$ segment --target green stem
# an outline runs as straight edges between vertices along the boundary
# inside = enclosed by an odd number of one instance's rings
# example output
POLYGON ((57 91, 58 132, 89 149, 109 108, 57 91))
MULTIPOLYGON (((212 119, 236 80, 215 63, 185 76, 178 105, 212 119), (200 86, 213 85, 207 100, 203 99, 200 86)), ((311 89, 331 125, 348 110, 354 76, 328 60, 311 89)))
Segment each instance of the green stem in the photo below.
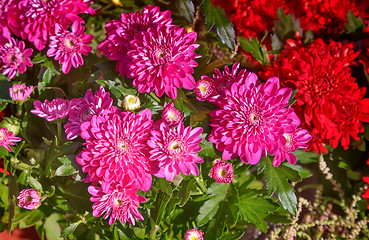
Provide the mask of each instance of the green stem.
POLYGON ((59 121, 57 124, 57 133, 58 145, 61 145, 62 143, 62 125, 59 121))

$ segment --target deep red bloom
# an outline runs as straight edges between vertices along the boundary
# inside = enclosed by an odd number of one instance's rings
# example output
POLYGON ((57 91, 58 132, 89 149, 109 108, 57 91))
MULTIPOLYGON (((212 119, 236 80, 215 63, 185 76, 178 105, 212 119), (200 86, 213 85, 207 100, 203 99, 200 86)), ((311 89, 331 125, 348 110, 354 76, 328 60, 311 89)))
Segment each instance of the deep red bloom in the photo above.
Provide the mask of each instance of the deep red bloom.
MULTIPOLYGON (((369 189, 366 189, 364 193, 361 197, 363 198, 367 198, 368 204, 368 210, 369 208, 369 200, 368 202, 369 198, 369 189)), ((369 184, 369 177, 363 177, 363 180, 367 183, 369 184)))

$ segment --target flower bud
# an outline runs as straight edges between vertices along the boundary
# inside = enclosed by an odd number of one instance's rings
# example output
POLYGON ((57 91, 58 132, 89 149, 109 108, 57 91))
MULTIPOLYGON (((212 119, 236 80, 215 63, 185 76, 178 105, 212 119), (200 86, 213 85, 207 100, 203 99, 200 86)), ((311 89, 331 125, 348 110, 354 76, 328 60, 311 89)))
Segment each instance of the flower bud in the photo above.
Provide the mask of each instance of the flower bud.
POLYGON ((133 111, 139 109, 141 105, 140 100, 137 96, 133 95, 126 95, 124 99, 122 104, 124 109, 128 111, 133 111))

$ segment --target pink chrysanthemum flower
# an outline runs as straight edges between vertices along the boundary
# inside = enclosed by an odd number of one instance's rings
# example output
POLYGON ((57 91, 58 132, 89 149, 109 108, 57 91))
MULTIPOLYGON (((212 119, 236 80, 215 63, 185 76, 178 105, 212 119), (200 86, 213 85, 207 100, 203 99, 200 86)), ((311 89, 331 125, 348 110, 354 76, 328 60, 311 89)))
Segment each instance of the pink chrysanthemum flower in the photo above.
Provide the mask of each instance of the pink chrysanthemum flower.
POLYGON ((65 28, 69 26, 72 22, 84 20, 77 15, 83 13, 94 14, 95 11, 89 6, 88 1, 84 0, 20 0, 19 6, 22 12, 20 18, 22 22, 22 27, 23 31, 21 34, 23 39, 28 38, 29 41, 33 43, 38 50, 42 50, 46 47, 49 36, 56 33, 55 29, 58 24, 65 28))
POLYGON ((171 13, 169 10, 161 12, 158 6, 157 7, 150 5, 143 9, 141 13, 137 11, 133 13, 122 13, 121 18, 118 20, 109 21, 105 26, 106 32, 106 39, 98 45, 98 50, 102 51, 104 55, 112 60, 118 60, 116 70, 122 75, 127 74, 129 69, 130 58, 127 54, 131 49, 130 42, 138 36, 140 32, 145 31, 150 27, 156 28, 159 25, 168 25, 172 24, 171 13))
POLYGON ((188 230, 184 236, 184 240, 202 240, 204 239, 203 236, 204 233, 196 229, 191 229, 189 230, 188 230))
POLYGON ((138 92, 151 92, 155 90, 156 95, 160 97, 165 92, 170 98, 175 99, 177 96, 177 88, 194 89, 196 84, 192 75, 194 72, 193 68, 198 65, 194 59, 200 56, 193 51, 199 47, 195 42, 197 38, 196 32, 187 33, 186 29, 174 25, 168 26, 160 25, 156 28, 149 28, 147 32, 142 32, 142 39, 134 39, 131 43, 132 50, 127 53, 132 59, 132 63, 129 70, 129 77, 135 78, 132 85, 138 86, 138 92))
POLYGON ((90 34, 87 34, 84 32, 85 28, 80 21, 77 21, 72 24, 71 32, 63 28, 60 24, 56 24, 55 29, 55 35, 50 36, 50 42, 49 46, 50 48, 47 52, 47 56, 50 57, 55 56, 55 60, 59 60, 59 64, 61 64, 63 73, 66 74, 70 71, 72 64, 74 68, 78 68, 78 66, 83 65, 83 61, 82 54, 86 56, 94 49, 89 45, 94 38, 94 36, 90 34))
POLYGON ((45 100, 43 103, 37 100, 34 103, 34 105, 35 109, 31 110, 31 112, 39 117, 44 118, 48 121, 54 121, 58 119, 62 119, 68 116, 69 110, 69 100, 59 98, 55 98, 57 99, 54 99, 50 102, 49 100, 45 100))
POLYGON ((277 167, 286 159, 291 164, 295 164, 296 162, 296 158, 294 154, 292 152, 296 151, 299 148, 306 148, 308 147, 307 143, 311 140, 311 136, 308 131, 304 129, 299 128, 294 131, 290 133, 284 133, 283 136, 285 139, 285 144, 282 144, 279 148, 273 160, 273 164, 276 168, 277 167))
POLYGON ((218 159, 213 163, 213 167, 210 172, 210 177, 214 179, 217 183, 230 183, 233 179, 233 169, 231 163, 223 161, 222 161, 218 159))
POLYGON ((75 160, 82 166, 82 170, 87 173, 93 182, 103 181, 108 182, 122 182, 125 177, 131 182, 135 182, 134 186, 144 191, 150 190, 152 178, 150 172, 151 170, 148 159, 148 147, 146 143, 149 137, 152 123, 150 110, 147 109, 137 114, 130 112, 117 111, 103 116, 95 116, 88 122, 81 124, 81 137, 86 140, 85 147, 79 156, 75 160))
POLYGON ((93 94, 91 90, 87 90, 84 98, 79 98, 70 100, 69 108, 70 106, 68 123, 64 126, 67 137, 68 140, 72 140, 78 137, 80 133, 80 128, 81 124, 87 121, 90 121, 94 115, 101 115, 111 111, 113 108, 112 104, 113 100, 108 92, 101 86, 99 91, 93 94))
POLYGON ((32 54, 33 50, 29 48, 25 49, 25 44, 23 41, 19 41, 12 38, 10 38, 8 43, 4 45, 0 46, 0 68, 3 68, 2 72, 4 75, 8 75, 10 79, 13 79, 16 75, 18 71, 20 75, 25 72, 28 65, 30 67, 34 65, 31 62, 30 57, 32 54))
POLYGON ((10 131, 9 132, 7 128, 0 128, 0 146, 6 147, 5 148, 10 152, 12 151, 11 147, 8 145, 14 145, 14 142, 20 142, 22 139, 19 137, 15 137, 14 133, 10 131))
POLYGON ((88 189, 89 193, 93 196, 89 199, 94 203, 92 207, 93 209, 93 216, 98 217, 104 214, 104 219, 107 219, 110 215, 109 222, 110 225, 114 224, 117 219, 120 219, 123 224, 127 221, 133 225, 135 225, 135 219, 144 220, 143 216, 138 212, 139 203, 147 201, 145 197, 136 194, 138 189, 133 187, 129 184, 123 187, 120 185, 115 185, 112 188, 109 184, 102 183, 102 187, 90 186, 88 189))
POLYGON ((300 122, 292 107, 288 107, 288 101, 291 95, 292 90, 289 88, 280 88, 280 83, 278 78, 271 78, 265 83, 259 84, 257 77, 253 74, 249 74, 245 80, 245 84, 233 83, 229 90, 225 90, 225 95, 223 100, 218 102, 219 109, 210 112, 212 131, 209 137, 210 141, 216 144, 216 148, 223 153, 222 158, 225 160, 233 159, 239 156, 241 160, 245 163, 255 164, 259 162, 261 155, 274 154, 277 150, 280 143, 283 144, 287 141, 283 136, 284 133, 293 131, 300 122))
POLYGON ((40 193, 37 191, 33 189, 24 189, 19 193, 21 194, 17 197, 18 201, 19 199, 18 206, 26 209, 31 210, 38 208, 41 202, 41 200, 40 193))
POLYGON ((10 39, 12 32, 12 31, 17 35, 19 35, 19 23, 20 25, 19 17, 18 0, 7 0, 5 1, 0 1, 0 44, 5 44, 10 39))
POLYGON ((33 86, 31 86, 27 87, 26 85, 22 83, 23 84, 15 84, 10 88, 9 89, 9 94, 13 101, 23 102, 27 100, 27 98, 31 95, 33 88, 33 86))
POLYGON ((179 175, 181 171, 186 175, 192 174, 197 176, 200 172, 196 163, 202 163, 203 159, 196 154, 202 149, 199 144, 203 140, 200 136, 203 129, 199 127, 195 128, 192 131, 190 126, 185 128, 182 122, 180 122, 177 127, 171 128, 166 123, 161 123, 159 129, 152 129, 150 139, 147 143, 150 147, 150 159, 153 165, 153 174, 158 177, 165 178, 169 181, 173 180, 175 175, 179 175))
POLYGON ((170 127, 176 126, 181 122, 183 121, 183 116, 180 111, 178 111, 175 107, 173 102, 168 103, 165 103, 164 108, 162 112, 162 120, 170 127))
POLYGON ((211 96, 212 98, 213 90, 214 92, 213 86, 211 83, 205 80, 200 80, 196 82, 195 93, 197 97, 198 100, 203 101, 208 100, 211 96))

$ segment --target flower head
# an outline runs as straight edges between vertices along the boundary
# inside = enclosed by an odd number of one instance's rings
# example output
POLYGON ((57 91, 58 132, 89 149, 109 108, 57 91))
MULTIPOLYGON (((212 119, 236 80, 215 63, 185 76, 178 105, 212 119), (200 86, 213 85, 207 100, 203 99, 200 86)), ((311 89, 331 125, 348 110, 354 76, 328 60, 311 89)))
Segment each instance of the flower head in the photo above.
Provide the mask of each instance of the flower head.
POLYGON ((178 111, 175 107, 173 102, 168 103, 165 103, 164 108, 162 112, 162 120, 170 127, 176 126, 181 122, 183 121, 183 116, 180 111, 178 111))
POLYGON ((128 95, 124 97, 123 102, 122 104, 125 110, 133 111, 139 109, 141 105, 140 99, 135 95, 128 95))
POLYGON ((19 17, 18 0, 8 0, 6 1, 0 1, 0 44, 4 44, 10 39, 12 32, 19 36, 19 28, 20 22, 19 17))
POLYGON ((46 118, 47 121, 54 121, 58 119, 62 119, 68 116, 69 110, 69 100, 59 98, 55 98, 57 99, 54 99, 50 102, 49 100, 45 100, 43 103, 37 100, 34 103, 34 105, 35 109, 31 110, 32 113, 42 118, 46 118))
POLYGON ((13 101, 23 102, 27 100, 27 98, 31 95, 33 88, 33 86, 28 87, 24 84, 23 83, 21 84, 14 84, 9 90, 9 94, 13 101))
POLYGON ((196 154, 202 149, 199 144, 202 139, 200 135, 202 132, 202 128, 197 127, 192 130, 190 126, 185 128, 182 122, 180 122, 177 127, 171 128, 165 123, 161 123, 159 128, 151 130, 151 137, 147 143, 151 149, 150 152, 150 159, 153 165, 153 174, 158 177, 165 178, 169 181, 173 180, 175 175, 179 175, 181 171, 186 175, 192 174, 197 175, 200 173, 196 163, 202 163, 203 159, 196 154))
POLYGON ((59 64, 62 64, 62 69, 63 73, 67 74, 72 66, 76 68, 80 65, 83 65, 83 61, 82 54, 87 56, 89 52, 90 52, 94 49, 89 45, 94 37, 93 35, 84 33, 85 28, 80 21, 75 21, 72 25, 72 32, 69 31, 63 28, 62 25, 58 24, 55 27, 55 35, 50 36, 50 43, 49 45, 50 49, 46 52, 48 57, 55 56, 55 60, 59 60, 59 64))
POLYGON ((142 32, 142 39, 136 39, 131 42, 132 50, 127 53, 132 59, 132 63, 129 70, 129 77, 134 78, 133 85, 137 86, 139 92, 150 92, 154 90, 157 96, 162 96, 164 92, 171 98, 175 99, 177 95, 177 88, 195 89, 195 79, 190 75, 194 72, 193 68, 197 66, 195 58, 200 57, 193 51, 200 46, 195 43, 197 36, 196 32, 187 33, 186 29, 172 25, 170 26, 160 25, 156 28, 149 28, 147 32, 142 32))
POLYGON ((19 199, 18 206, 26 209, 31 210, 38 208, 41 202, 41 200, 40 193, 37 191, 33 189, 24 189, 19 193, 21 194, 17 197, 18 201, 19 199))
POLYGON ((204 233, 196 229, 191 229, 189 230, 188 230, 184 236, 184 240, 202 240, 204 239, 203 236, 204 233))
POLYGON ((30 57, 32 54, 33 50, 29 48, 25 50, 25 42, 10 38, 8 43, 4 45, 0 46, 0 68, 3 68, 2 72, 4 75, 8 75, 10 79, 13 79, 16 75, 18 71, 20 75, 25 72, 28 65, 30 67, 34 65, 31 62, 30 57))
POLYGON ((68 140, 72 140, 79 136, 80 132, 81 132, 80 128, 81 124, 87 121, 90 121, 94 115, 102 115, 109 112, 113 110, 114 107, 112 106, 113 100, 108 92, 101 86, 99 91, 93 94, 91 90, 87 90, 84 98, 71 99, 69 107, 70 106, 68 123, 64 126, 67 137, 68 140))
POLYGON ((208 81, 204 80, 200 80, 196 82, 195 92, 198 100, 202 101, 207 100, 212 96, 213 90, 214 92, 213 85, 208 81))
MULTIPOLYGON (((367 202, 369 199, 369 189, 366 189, 364 193, 363 193, 361 197, 363 198, 367 198, 367 202)), ((369 177, 363 177, 363 179, 368 185, 369 183, 369 177)), ((369 203, 368 205, 368 210, 369 208, 369 203)))
POLYGON ((172 22, 170 11, 160 11, 160 7, 150 5, 143 9, 141 13, 137 11, 133 13, 122 13, 121 18, 118 20, 109 21, 105 26, 106 32, 106 39, 98 45, 98 50, 102 51, 104 55, 112 60, 118 60, 116 69, 122 76, 128 73, 129 67, 131 60, 127 54, 131 49, 130 41, 140 36, 140 32, 146 31, 150 26, 155 28, 159 25, 170 25, 172 22))
POLYGON ((225 161, 239 156, 242 161, 246 163, 255 164, 259 162, 261 155, 274 154, 278 147, 279 142, 284 142, 283 134, 294 130, 299 123, 299 121, 292 108, 288 107, 288 101, 291 95, 292 90, 288 88, 280 88, 279 82, 279 78, 271 78, 265 83, 259 84, 257 79, 251 73, 245 80, 245 84, 233 83, 229 91, 225 90, 225 98, 218 103, 219 108, 210 112, 212 131, 209 137, 210 141, 216 144, 216 148, 223 153, 222 157, 225 161))
POLYGON ((136 194, 138 189, 129 184, 124 186, 116 185, 112 186, 103 182, 101 187, 92 186, 88 187, 88 191, 93 196, 89 199, 94 203, 92 207, 93 209, 93 216, 98 217, 104 214, 104 219, 107 219, 110 215, 109 222, 110 225, 114 224, 117 219, 121 220, 123 224, 127 221, 133 225, 135 225, 135 219, 144 220, 143 216, 139 213, 138 209, 139 203, 147 201, 144 197, 136 194))
POLYGON ((7 128, 0 128, 0 146, 6 147, 5 148, 10 152, 12 151, 11 147, 8 145, 14 145, 14 142, 20 142, 22 139, 19 137, 15 137, 14 133, 10 131, 9 132, 7 128))
POLYGON ((149 137, 152 122, 150 109, 147 109, 142 112, 138 113, 120 111, 112 112, 102 116, 93 116, 91 120, 86 122, 81 125, 81 137, 85 139, 84 148, 81 153, 77 156, 76 161, 82 166, 82 170, 87 173, 93 182, 98 182, 100 181, 121 183, 125 178, 129 182, 135 182, 134 186, 144 191, 150 190, 152 178, 150 172, 151 170, 148 159, 148 148, 146 143, 149 137))
POLYGON ((230 183, 233 179, 233 169, 231 163, 223 161, 222 161, 218 159, 212 164, 214 165, 210 172, 210 177, 214 179, 217 183, 230 183))

